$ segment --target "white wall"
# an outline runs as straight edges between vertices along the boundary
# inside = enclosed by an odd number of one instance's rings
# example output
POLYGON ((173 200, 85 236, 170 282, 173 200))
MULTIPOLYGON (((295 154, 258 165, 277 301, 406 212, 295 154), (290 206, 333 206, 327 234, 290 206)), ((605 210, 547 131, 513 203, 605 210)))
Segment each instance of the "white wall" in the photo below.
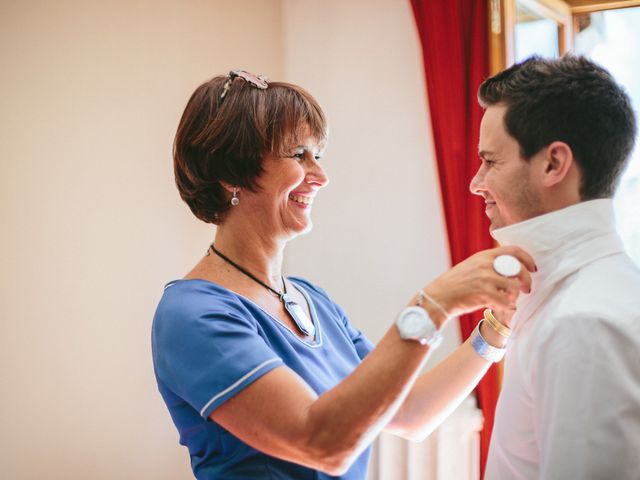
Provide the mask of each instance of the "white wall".
MULTIPOLYGON (((177 122, 189 95, 201 81, 236 66, 303 85, 322 102, 333 129, 325 163, 332 181, 314 207, 315 232, 292 243, 285 268, 321 284, 346 308, 354 323, 377 341, 414 290, 446 268, 447 258, 442 218, 432 158, 421 60, 409 4, 403 0, 217 0, 199 1, 142 0, 6 1, 0 2, 0 163, 0 385, 0 479, 191 479, 186 449, 177 445, 177 435, 156 388, 151 366, 149 334, 152 316, 164 282, 183 275, 203 252, 213 235, 212 229, 194 219, 179 198, 172 179, 171 146, 177 122)), ((451 327, 452 343, 458 331, 451 327)))
POLYGON ((45 478, 65 480, 168 479, 192 478, 186 450, 177 444, 178 436, 155 386, 150 355, 150 325, 164 282, 183 275, 202 254, 212 236, 212 229, 196 221, 178 197, 172 178, 171 145, 177 123, 189 95, 201 81, 236 66, 282 75, 282 44, 279 0, 233 1, 90 0, 34 2, 4 0, 0 5, 0 56, 2 60, 0 118, 0 205, 1 251, 0 288, 0 478, 10 480, 45 478))

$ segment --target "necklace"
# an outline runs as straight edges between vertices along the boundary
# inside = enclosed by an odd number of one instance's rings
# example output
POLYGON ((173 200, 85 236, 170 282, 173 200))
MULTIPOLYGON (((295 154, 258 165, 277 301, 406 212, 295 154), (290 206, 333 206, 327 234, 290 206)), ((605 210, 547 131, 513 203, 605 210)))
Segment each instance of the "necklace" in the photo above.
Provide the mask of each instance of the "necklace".
POLYGON ((216 249, 212 242, 210 249, 217 255, 242 273, 261 285, 276 295, 283 304, 285 309, 293 320, 300 331, 304 334, 311 337, 315 337, 315 327, 313 323, 308 317, 300 305, 291 298, 287 293, 286 284, 283 277, 281 276, 283 287, 283 291, 279 292, 259 279, 243 267, 233 261, 216 249))

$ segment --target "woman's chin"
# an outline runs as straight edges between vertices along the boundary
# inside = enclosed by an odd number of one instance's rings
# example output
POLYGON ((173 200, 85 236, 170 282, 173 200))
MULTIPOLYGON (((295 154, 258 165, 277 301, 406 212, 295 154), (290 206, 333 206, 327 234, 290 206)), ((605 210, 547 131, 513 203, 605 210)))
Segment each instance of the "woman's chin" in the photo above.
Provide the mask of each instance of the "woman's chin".
POLYGON ((303 235, 307 234, 311 232, 313 228, 313 225, 311 221, 309 221, 307 225, 305 227, 299 234, 299 235, 303 235))
POLYGON ((295 238, 299 236, 308 234, 312 231, 313 225, 310 219, 305 222, 301 224, 296 224, 295 228, 291 228, 289 231, 291 239, 295 238))

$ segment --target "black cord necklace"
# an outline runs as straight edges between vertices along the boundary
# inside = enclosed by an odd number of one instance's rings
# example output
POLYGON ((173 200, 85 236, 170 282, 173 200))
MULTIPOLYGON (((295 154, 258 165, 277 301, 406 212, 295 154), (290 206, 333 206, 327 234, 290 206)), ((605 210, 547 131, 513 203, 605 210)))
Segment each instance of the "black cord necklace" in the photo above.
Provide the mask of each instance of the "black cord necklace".
POLYGON ((315 326, 298 303, 293 300, 287 293, 285 279, 281 276, 284 292, 279 292, 259 279, 247 270, 226 256, 216 249, 212 242, 210 249, 217 255, 239 271, 264 287, 276 295, 283 304, 285 309, 289 314, 296 324, 299 330, 304 334, 311 337, 315 337, 315 326))

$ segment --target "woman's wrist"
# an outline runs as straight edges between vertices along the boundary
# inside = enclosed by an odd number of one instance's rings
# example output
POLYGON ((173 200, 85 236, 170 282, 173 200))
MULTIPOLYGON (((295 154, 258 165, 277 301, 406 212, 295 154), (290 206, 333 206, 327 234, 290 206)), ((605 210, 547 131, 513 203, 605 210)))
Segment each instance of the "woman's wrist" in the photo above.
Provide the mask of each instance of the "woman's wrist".
POLYGON ((484 339, 492 346, 496 348, 504 348, 507 343, 507 338, 501 335, 495 330, 485 321, 482 321, 480 327, 480 332, 484 339))
POLYGON ((483 328, 487 323, 485 320, 481 320, 469 337, 468 342, 476 353, 485 360, 494 363, 501 361, 506 353, 506 346, 501 346, 492 345, 485 336, 488 331, 483 328))
POLYGON ((445 306, 425 288, 420 290, 419 290, 415 298, 415 305, 419 306, 425 309, 436 326, 439 331, 450 316, 445 306))
POLYGON ((488 308, 484 310, 483 315, 484 319, 489 326, 495 331, 503 337, 507 339, 511 336, 511 330, 509 326, 499 321, 496 317, 491 309, 488 308))

